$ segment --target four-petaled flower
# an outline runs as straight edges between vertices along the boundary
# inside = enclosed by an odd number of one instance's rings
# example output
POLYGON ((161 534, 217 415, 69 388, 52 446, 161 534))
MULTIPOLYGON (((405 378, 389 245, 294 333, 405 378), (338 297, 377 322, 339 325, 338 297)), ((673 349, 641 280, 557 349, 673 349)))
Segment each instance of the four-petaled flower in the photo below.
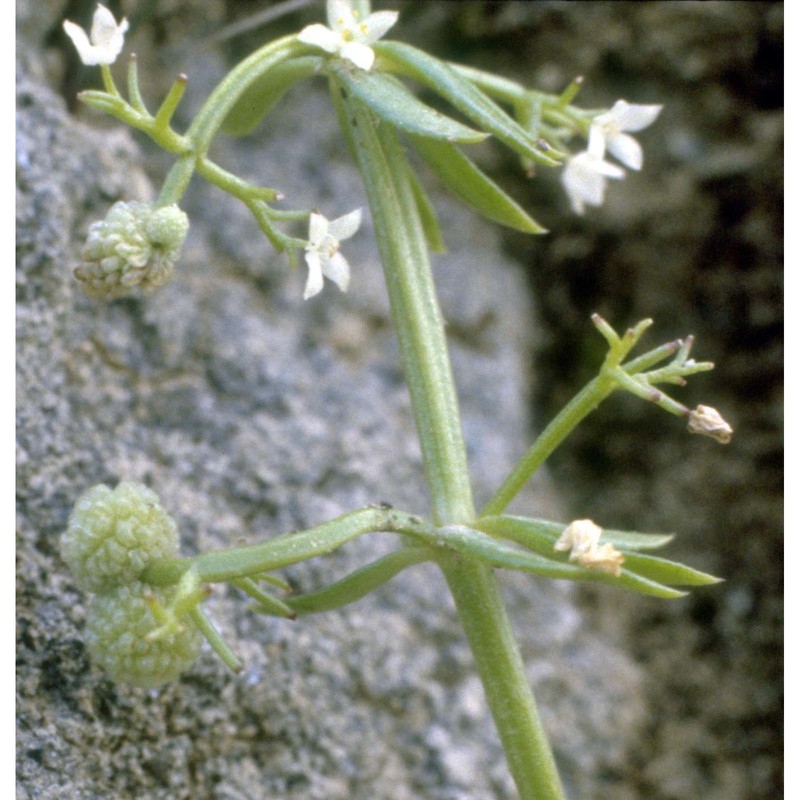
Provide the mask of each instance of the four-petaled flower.
POLYGON ((623 169, 608 162, 588 151, 584 151, 571 158, 567 163, 562 173, 562 182, 570 201, 573 211, 578 214, 584 214, 585 205, 600 206, 603 202, 607 178, 621 179, 626 175, 623 169))
POLYGON ((121 51, 124 43, 124 35, 128 28, 128 21, 124 18, 118 26, 112 13, 99 3, 93 17, 92 25, 89 37, 80 26, 68 20, 64 21, 63 28, 74 44, 81 60, 86 65, 109 65, 113 63, 121 51))
POLYGON ((374 62, 375 55, 370 45, 379 40, 397 22, 398 12, 392 11, 381 11, 370 14, 360 22, 348 0, 328 0, 327 13, 330 28, 318 23, 306 27, 298 35, 298 41, 318 47, 329 53, 334 53, 364 70, 369 70, 374 62))
POLYGON ((323 287, 323 275, 338 285, 342 291, 346 291, 349 283, 350 269, 347 261, 339 252, 340 241, 352 237, 361 225, 361 210, 358 209, 332 221, 313 211, 309 219, 309 240, 306 249, 305 258, 309 271, 304 293, 304 299, 308 299, 319 293, 323 287))
POLYGON ((606 148, 623 164, 633 170, 640 170, 643 162, 642 148, 636 139, 624 132, 628 131, 637 132, 647 127, 654 122, 662 109, 662 105, 649 105, 631 104, 620 98, 609 111, 594 118, 590 127, 588 151, 599 160, 603 158, 606 148))

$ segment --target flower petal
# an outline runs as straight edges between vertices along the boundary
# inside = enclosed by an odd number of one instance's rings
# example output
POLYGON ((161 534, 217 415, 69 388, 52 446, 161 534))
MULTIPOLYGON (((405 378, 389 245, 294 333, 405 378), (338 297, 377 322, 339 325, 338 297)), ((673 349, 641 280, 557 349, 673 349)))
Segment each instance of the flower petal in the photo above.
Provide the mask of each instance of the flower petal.
POLYGON ((351 41, 345 43, 339 50, 339 55, 343 58, 348 60, 356 66, 364 70, 369 70, 374 62, 375 56, 374 51, 368 46, 358 41, 351 41))
MULTIPOLYGON (((664 106, 656 104, 651 105, 633 104, 629 104, 624 101, 618 101, 615 105, 614 109, 621 103, 625 104, 619 108, 616 115, 617 122, 621 130, 635 132, 644 129, 653 123, 664 106)), ((612 107, 612 114, 614 110, 612 107)))
POLYGON ((309 219, 309 247, 312 249, 318 249, 321 245, 325 237, 328 235, 330 222, 324 216, 315 212, 311 212, 309 219))
POLYGON ((341 36, 325 26, 318 23, 314 23, 301 30, 297 37, 300 42, 318 47, 327 52, 334 53, 338 51, 341 46, 342 42, 341 36))
POLYGON ((85 31, 78 25, 68 20, 64 20, 63 25, 64 32, 69 36, 77 50, 80 59, 84 64, 91 65, 98 63, 94 60, 95 50, 90 43, 85 31))
POLYGON ((643 162, 643 154, 641 146, 637 140, 627 134, 621 133, 616 136, 611 138, 607 142, 608 150, 621 162, 626 166, 633 170, 640 170, 643 162))
POLYGON ((346 240, 354 235, 360 227, 362 218, 362 213, 361 209, 357 209, 345 215, 332 221, 328 224, 327 233, 332 237, 338 241, 346 240))
POLYGON ((395 11, 378 11, 368 16, 358 27, 360 31, 359 40, 368 45, 372 44, 382 38, 396 22, 400 14, 395 11))
POLYGON ((98 4, 93 19, 90 37, 92 44, 105 50, 109 56, 113 50, 115 59, 123 47, 124 33, 129 29, 127 19, 123 19, 118 26, 113 15, 105 6, 98 4))
POLYGON ((606 142, 605 131, 602 124, 597 122, 599 118, 595 118, 590 128, 587 151, 594 158, 602 160, 605 153, 606 142))
POLYGON ((309 251, 305 253, 305 258, 309 271, 308 276, 303 296, 304 301, 320 293, 323 287, 323 276, 319 253, 315 251, 309 251))
POLYGON ((345 258, 337 251, 331 258, 322 258, 322 273, 328 278, 338 285, 341 291, 346 292, 350 281, 350 270, 349 265, 345 258))
POLYGON ((602 159, 591 158, 587 163, 586 168, 602 176, 618 180, 625 178, 625 171, 621 168, 602 159))
POLYGON ((357 25, 357 20, 352 8, 351 0, 328 0, 326 7, 326 14, 330 28, 334 31, 340 33, 353 28, 357 25))

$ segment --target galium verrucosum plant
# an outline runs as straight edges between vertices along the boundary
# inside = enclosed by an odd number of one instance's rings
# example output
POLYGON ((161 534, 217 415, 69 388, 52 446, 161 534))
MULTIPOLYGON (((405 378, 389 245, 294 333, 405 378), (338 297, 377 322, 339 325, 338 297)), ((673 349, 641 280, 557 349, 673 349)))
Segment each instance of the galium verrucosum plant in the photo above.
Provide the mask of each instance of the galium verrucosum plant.
POLYGON ((204 638, 233 671, 242 668, 238 658, 202 610, 212 584, 227 582, 255 601, 255 611, 289 619, 332 610, 358 600, 405 569, 429 560, 439 566, 453 596, 521 799, 556 800, 564 795, 493 570, 511 569, 556 579, 591 581, 666 599, 684 595, 680 588, 713 584, 717 578, 651 554, 672 536, 609 530, 588 519, 562 523, 504 513, 509 503, 571 431, 616 390, 627 391, 687 421, 688 429, 726 443, 733 430, 712 407, 688 408, 663 391, 714 365, 689 358, 693 337, 666 343, 635 357, 630 356, 652 321, 644 320, 620 335, 597 314, 591 320, 609 348, 599 370, 540 434, 481 511, 475 509, 443 323, 430 270, 429 252, 441 249, 446 235, 406 153, 412 148, 448 190, 488 219, 529 234, 546 231, 469 157, 467 147, 492 136, 519 155, 524 169, 560 168, 570 204, 577 214, 602 203, 608 179, 624 178, 624 168, 606 160, 607 154, 634 171, 642 168, 642 148, 631 135, 654 122, 662 107, 617 101, 610 109, 584 110, 573 104, 581 83, 579 78, 555 96, 492 74, 437 59, 409 45, 384 38, 397 19, 396 11, 371 12, 364 0, 328 0, 326 26, 318 23, 265 45, 230 70, 182 134, 170 125, 188 79, 180 75, 155 114, 149 112, 139 89, 137 59, 128 59, 126 97, 117 89, 110 67, 120 52, 127 26, 98 5, 89 37, 71 22, 64 25, 85 64, 99 64, 105 89, 80 93, 80 100, 140 130, 177 158, 154 203, 116 203, 104 221, 92 224, 76 276, 90 296, 111 299, 139 290, 152 291, 169 280, 188 231, 188 218, 177 206, 195 172, 244 203, 271 244, 295 267, 302 252, 308 271, 303 298, 318 296, 326 278, 346 292, 351 282, 350 265, 339 249, 359 229, 360 208, 330 220, 317 209, 284 209, 280 190, 254 185, 216 165, 207 154, 216 134, 247 135, 295 84, 316 77, 326 79, 345 139, 364 180, 419 437, 431 510, 430 518, 380 505, 358 509, 305 531, 275 536, 260 544, 180 557, 176 525, 150 489, 133 483, 91 488, 77 503, 62 541, 62 553, 80 585, 95 595, 89 615, 89 643, 95 658, 116 681, 151 687, 172 679, 191 665, 204 638), (295 597, 275 570, 328 553, 375 531, 399 534, 399 548, 325 587, 295 597), (423 104, 405 84, 406 78, 425 86, 457 111, 459 120, 423 104), (574 155, 570 149, 575 138, 588 144, 574 155), (305 222, 307 235, 295 232, 305 222))

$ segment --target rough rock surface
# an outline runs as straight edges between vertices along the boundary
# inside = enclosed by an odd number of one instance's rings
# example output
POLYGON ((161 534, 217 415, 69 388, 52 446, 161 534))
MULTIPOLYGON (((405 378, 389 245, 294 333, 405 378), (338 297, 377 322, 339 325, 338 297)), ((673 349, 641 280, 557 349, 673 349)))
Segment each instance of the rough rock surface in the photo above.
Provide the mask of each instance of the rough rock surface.
MULTIPOLYGON (((302 303, 303 270, 291 274, 263 240, 244 209, 212 187, 194 185, 183 206, 192 218, 192 230, 174 282, 155 295, 103 304, 84 297, 70 274, 88 225, 118 199, 147 199, 154 192, 133 137, 115 125, 101 133, 95 114, 87 122, 75 121, 47 82, 59 69, 41 56, 47 31, 22 2, 26 47, 18 78, 17 214, 18 374, 17 797, 35 800, 58 798, 375 800, 511 798, 515 795, 445 587, 431 567, 417 568, 351 608, 293 623, 254 616, 235 592, 222 590, 209 602, 212 614, 247 665, 243 676, 232 676, 210 652, 176 683, 151 692, 112 685, 89 660, 83 640, 86 602, 58 557, 57 542, 75 498, 92 483, 137 480, 152 486, 178 521, 186 554, 307 527, 369 502, 388 501, 401 508, 424 511, 420 461, 368 223, 346 249, 354 269, 351 293, 343 296, 330 286, 314 301, 302 303)), ((484 500, 529 441, 527 351, 537 330, 523 275, 502 252, 499 236, 464 210, 442 203, 450 250, 435 266, 449 327, 477 498, 484 500)), ((598 636, 577 613, 570 588, 522 576, 504 576, 503 582, 526 662, 572 798, 590 797, 607 775, 624 771, 623 753, 644 725, 641 672, 610 635, 598 636)), ((297 205, 314 204, 333 217, 364 202, 353 170, 343 156, 324 95, 311 91, 277 120, 267 141, 222 147, 216 156, 227 166, 280 186, 297 205)), ((388 536, 361 540, 334 556, 286 571, 298 589, 314 587, 386 550, 388 536)), ((518 505, 552 517, 559 504, 543 479, 518 505)), ((222 73, 213 55, 195 63, 193 87, 222 73)), ((165 160, 152 155, 144 161, 156 176, 165 160)))

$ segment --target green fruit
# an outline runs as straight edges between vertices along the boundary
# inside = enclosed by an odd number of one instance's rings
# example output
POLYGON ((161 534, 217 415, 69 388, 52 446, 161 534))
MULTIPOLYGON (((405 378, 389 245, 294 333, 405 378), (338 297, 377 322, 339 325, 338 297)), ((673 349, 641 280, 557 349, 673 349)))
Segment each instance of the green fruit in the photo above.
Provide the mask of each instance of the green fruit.
POLYGON ((187 619, 174 631, 153 639, 147 637, 160 626, 153 613, 151 597, 166 606, 175 594, 174 588, 148 586, 137 582, 96 595, 90 609, 88 624, 88 645, 93 658, 108 674, 113 681, 146 688, 154 688, 174 679, 194 662, 201 650, 202 636, 193 622, 187 619))
POLYGON ((189 229, 188 216, 175 205, 156 207, 150 203, 134 202, 118 202, 110 210, 105 219, 90 226, 86 243, 81 253, 83 263, 73 271, 88 296, 112 299, 130 295, 137 286, 149 291, 169 282, 189 229))
POLYGON ((178 556, 178 533, 176 523, 160 504, 158 496, 151 490, 140 484, 122 481, 114 491, 102 484, 92 488, 77 501, 66 530, 61 536, 61 553, 80 586, 89 591, 100 592, 135 581, 153 560, 178 556))

